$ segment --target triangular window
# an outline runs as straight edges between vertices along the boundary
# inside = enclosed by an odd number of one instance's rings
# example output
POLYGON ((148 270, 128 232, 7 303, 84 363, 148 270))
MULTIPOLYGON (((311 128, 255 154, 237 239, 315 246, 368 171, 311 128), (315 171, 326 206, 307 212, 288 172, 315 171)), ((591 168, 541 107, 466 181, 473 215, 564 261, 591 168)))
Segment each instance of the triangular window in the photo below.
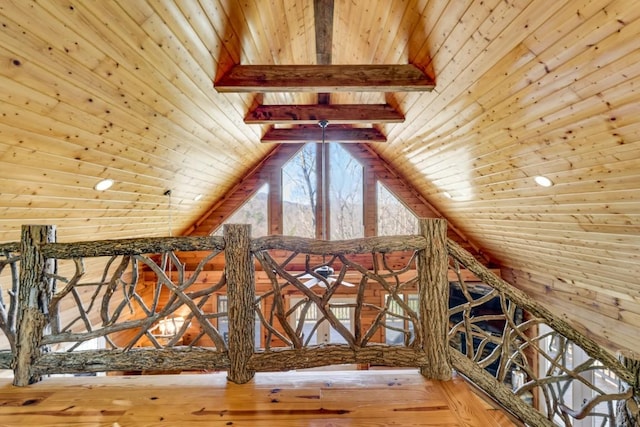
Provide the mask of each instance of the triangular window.
POLYGON ((378 231, 378 236, 401 235, 412 235, 418 233, 418 219, 415 214, 411 211, 392 193, 382 184, 379 181, 377 185, 378 231))
POLYGON ((264 184, 262 187, 214 231, 212 235, 223 236, 223 224, 251 224, 251 237, 257 237, 266 236, 268 233, 268 208, 267 208, 269 188, 268 184, 264 184))

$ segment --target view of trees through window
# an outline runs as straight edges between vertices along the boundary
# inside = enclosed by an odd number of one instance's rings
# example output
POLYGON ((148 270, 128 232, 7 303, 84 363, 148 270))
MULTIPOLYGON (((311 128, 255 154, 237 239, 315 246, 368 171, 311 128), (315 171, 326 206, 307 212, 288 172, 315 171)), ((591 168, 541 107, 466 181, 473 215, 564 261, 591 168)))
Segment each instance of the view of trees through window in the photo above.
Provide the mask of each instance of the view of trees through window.
MULTIPOLYGON (((330 223, 325 237, 336 240, 356 238, 364 236, 363 211, 363 167, 347 152, 338 144, 329 144, 328 157, 325 161, 328 172, 329 190, 327 196, 330 223)), ((318 176, 322 177, 323 162, 317 151, 322 148, 317 144, 311 143, 305 145, 283 168, 283 234, 310 237, 322 238, 322 235, 316 236, 317 212, 316 208, 322 196, 318 191, 318 176)))
POLYGON ((378 223, 378 235, 382 236, 399 235, 410 235, 418 233, 418 219, 415 214, 407 208, 387 189, 379 181, 377 185, 378 223))
MULTIPOLYGON (((251 237, 259 237, 268 235, 268 211, 267 207, 269 190, 268 184, 264 184, 261 188, 224 222, 224 224, 251 224, 251 237)), ((219 226, 211 235, 222 236, 223 232, 223 225, 219 226)))
POLYGON ((329 238, 335 240, 359 238, 364 236, 363 207, 363 166, 338 144, 331 144, 329 148, 330 155, 329 186, 330 223, 329 238))
MULTIPOLYGON (((364 236, 364 215, 363 208, 364 186, 364 167, 339 144, 331 143, 326 146, 328 155, 324 162, 319 152, 322 144, 308 143, 282 167, 282 226, 283 234, 311 238, 322 238, 321 227, 317 227, 316 207, 322 205, 322 196, 318 190, 318 183, 321 179, 323 162, 327 168, 328 193, 327 195, 329 222, 326 232, 326 238, 337 240, 358 238, 364 236)), ((416 234, 418 230, 418 218, 383 185, 377 182, 377 235, 403 235, 416 234)), ((223 223, 237 223, 252 224, 252 237, 266 236, 269 232, 268 213, 269 185, 265 184, 223 223)), ((220 226, 213 234, 222 235, 224 227, 220 226)))
POLYGON ((317 149, 316 144, 308 143, 282 168, 282 192, 283 214, 283 234, 314 238, 316 227, 317 179, 316 171, 317 149))

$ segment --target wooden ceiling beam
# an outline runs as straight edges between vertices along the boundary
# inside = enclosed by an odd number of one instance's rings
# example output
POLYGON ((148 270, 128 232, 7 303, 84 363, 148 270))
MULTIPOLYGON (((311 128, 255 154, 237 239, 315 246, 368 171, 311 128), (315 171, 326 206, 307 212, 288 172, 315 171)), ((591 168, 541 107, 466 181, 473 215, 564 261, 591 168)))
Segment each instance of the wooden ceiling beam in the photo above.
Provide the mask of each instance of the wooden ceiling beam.
POLYGON ((261 105, 248 113, 244 120, 248 124, 317 124, 320 120, 325 120, 332 124, 391 123, 404 123, 404 115, 388 104, 336 104, 332 105, 322 104, 315 105, 261 105))
MULTIPOLYGON (((300 128, 282 129, 272 128, 262 137, 261 142, 266 143, 295 143, 322 142, 323 136, 321 127, 298 127, 300 128)), ((386 137, 378 130, 374 128, 327 128, 325 132, 325 142, 353 143, 364 142, 364 143, 379 142, 387 142, 386 137)))
POLYGON ((434 80, 412 64, 394 64, 392 65, 237 65, 213 84, 215 88, 220 93, 229 92, 243 93, 252 92, 393 92, 416 91, 431 91, 435 85, 434 80))
POLYGON ((316 60, 317 64, 331 64, 332 60, 332 44, 333 26, 334 0, 314 0, 314 18, 315 28, 316 50, 316 60))
MULTIPOLYGON (((327 65, 332 64, 332 46, 333 24, 334 0, 314 0, 314 18, 315 28, 316 50, 316 64, 327 65)), ((330 93, 318 93, 317 104, 330 104, 330 93)))

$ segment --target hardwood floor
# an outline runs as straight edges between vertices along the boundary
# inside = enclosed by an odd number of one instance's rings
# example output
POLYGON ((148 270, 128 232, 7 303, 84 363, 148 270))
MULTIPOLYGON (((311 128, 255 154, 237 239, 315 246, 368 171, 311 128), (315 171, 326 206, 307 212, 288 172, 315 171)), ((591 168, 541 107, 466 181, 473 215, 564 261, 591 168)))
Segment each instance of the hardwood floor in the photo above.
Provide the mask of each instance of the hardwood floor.
POLYGON ((415 371, 372 370, 368 371, 317 371, 274 373, 260 373, 247 385, 227 383, 225 373, 193 375, 164 375, 48 378, 39 383, 23 388, 13 387, 9 379, 0 379, 0 426, 39 426, 44 427, 77 426, 133 427, 140 426, 242 426, 317 427, 359 426, 370 427, 395 426, 457 426, 461 427, 516 426, 502 411, 497 410, 477 395, 463 379, 454 377, 452 382, 427 381, 415 371))

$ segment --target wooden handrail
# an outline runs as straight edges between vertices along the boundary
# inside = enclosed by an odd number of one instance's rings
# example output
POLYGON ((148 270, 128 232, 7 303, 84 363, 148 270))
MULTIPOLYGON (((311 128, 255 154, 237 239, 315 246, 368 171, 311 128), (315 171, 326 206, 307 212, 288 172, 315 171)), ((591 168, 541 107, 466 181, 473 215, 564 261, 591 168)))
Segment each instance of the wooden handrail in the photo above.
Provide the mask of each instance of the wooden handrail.
POLYGON ((223 237, 214 236, 206 236, 204 237, 176 237, 142 238, 62 243, 50 243, 42 245, 41 251, 47 258, 64 259, 121 255, 134 255, 150 253, 159 253, 173 251, 193 251, 220 250, 224 249, 223 237))
POLYGON ((594 341, 575 329, 565 321, 555 315, 529 297, 523 292, 502 279, 496 276, 469 253, 455 242, 449 238, 447 246, 450 255, 472 272, 485 283, 502 293, 510 300, 534 315, 544 319, 549 326, 584 349, 588 355, 600 361, 621 379, 629 384, 633 384, 634 379, 631 373, 612 355, 594 341))
POLYGON ((383 236, 363 238, 348 240, 337 240, 327 241, 301 237, 272 235, 253 239, 251 246, 252 252, 275 249, 286 250, 315 255, 323 255, 327 254, 338 255, 371 253, 375 252, 386 253, 400 251, 412 251, 425 249, 428 244, 427 240, 422 236, 418 235, 410 236, 383 236))

